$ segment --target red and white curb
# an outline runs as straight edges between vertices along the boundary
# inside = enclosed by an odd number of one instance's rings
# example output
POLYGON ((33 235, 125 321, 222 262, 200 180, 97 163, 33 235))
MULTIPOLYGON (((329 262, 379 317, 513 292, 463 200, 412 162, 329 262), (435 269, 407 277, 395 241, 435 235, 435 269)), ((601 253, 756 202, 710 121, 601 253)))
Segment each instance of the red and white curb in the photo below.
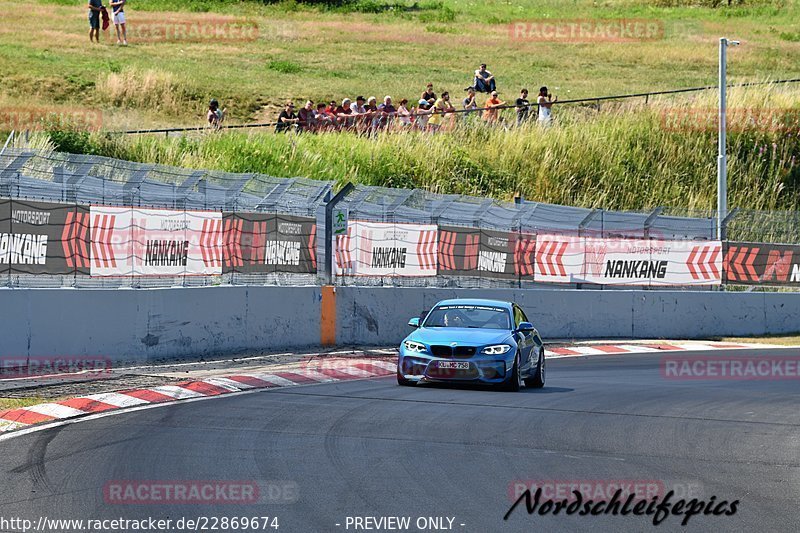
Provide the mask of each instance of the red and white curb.
POLYGON ((763 344, 736 344, 716 342, 656 342, 652 343, 632 344, 596 344, 564 347, 546 348, 547 355, 554 358, 565 357, 575 357, 593 355, 639 354, 648 353, 659 353, 675 351, 695 351, 728 350, 756 348, 769 348, 774 346, 763 344))
POLYGON ((60 401, 0 411, 0 433, 24 428, 33 425, 119 409, 205 397, 216 396, 256 389, 276 388, 370 378, 394 375, 396 371, 396 363, 388 360, 362 359, 315 360, 301 367, 273 372, 247 373, 225 376, 217 376, 156 387, 87 395, 60 401))

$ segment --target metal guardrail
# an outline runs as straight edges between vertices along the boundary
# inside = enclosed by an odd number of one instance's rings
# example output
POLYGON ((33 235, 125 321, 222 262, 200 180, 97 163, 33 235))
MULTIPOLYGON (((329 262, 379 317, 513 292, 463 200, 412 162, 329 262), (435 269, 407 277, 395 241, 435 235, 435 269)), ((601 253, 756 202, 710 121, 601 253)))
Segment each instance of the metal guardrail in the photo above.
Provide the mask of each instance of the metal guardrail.
MULTIPOLYGON (((0 156, 0 197, 71 205, 122 206, 133 209, 146 207, 183 210, 216 211, 245 216, 249 213, 301 216, 316 222, 316 275, 284 273, 260 274, 232 272, 210 277, 97 279, 81 275, 56 276, 16 275, 8 279, 8 286, 132 287, 183 286, 230 284, 308 284, 328 281, 333 259, 326 248, 332 239, 323 238, 331 226, 326 207, 332 207, 334 183, 300 178, 280 178, 258 174, 244 174, 188 169, 130 162, 95 156, 29 151, 9 147, 0 156)), ((336 207, 347 210, 351 219, 364 221, 427 224, 515 233, 567 233, 594 237, 705 241, 714 240, 716 233, 716 214, 713 210, 701 211, 662 207, 644 212, 627 212, 564 206, 528 201, 504 202, 489 198, 438 194, 426 191, 356 185, 339 190, 336 207)), ((800 243, 800 213, 733 210, 726 220, 729 239, 748 242, 800 243)), ((522 279, 504 280, 476 277, 434 276, 414 279, 361 278, 355 279, 334 278, 337 283, 382 285, 420 285, 472 287, 533 286, 537 284, 522 279)))

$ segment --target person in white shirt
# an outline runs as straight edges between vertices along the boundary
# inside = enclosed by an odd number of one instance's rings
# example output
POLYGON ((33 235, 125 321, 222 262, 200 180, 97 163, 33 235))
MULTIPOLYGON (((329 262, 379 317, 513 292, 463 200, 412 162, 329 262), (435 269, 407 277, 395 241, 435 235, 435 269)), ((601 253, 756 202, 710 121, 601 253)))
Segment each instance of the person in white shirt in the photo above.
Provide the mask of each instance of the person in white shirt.
POLYGON ((557 97, 554 98, 548 91, 548 87, 544 86, 540 88, 540 90, 537 99, 537 103, 539 108, 538 119, 539 124, 547 126, 551 124, 552 119, 551 112, 552 105, 557 101, 557 97))

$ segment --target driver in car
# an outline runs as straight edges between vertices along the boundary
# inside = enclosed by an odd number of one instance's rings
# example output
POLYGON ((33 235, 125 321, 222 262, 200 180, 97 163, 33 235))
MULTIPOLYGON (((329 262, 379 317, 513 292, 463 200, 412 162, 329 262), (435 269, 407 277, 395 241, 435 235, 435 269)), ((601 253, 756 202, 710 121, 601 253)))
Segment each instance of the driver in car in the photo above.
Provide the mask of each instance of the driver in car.
POLYGON ((448 310, 444 315, 443 319, 446 327, 466 327, 464 317, 459 311, 455 310, 448 310))

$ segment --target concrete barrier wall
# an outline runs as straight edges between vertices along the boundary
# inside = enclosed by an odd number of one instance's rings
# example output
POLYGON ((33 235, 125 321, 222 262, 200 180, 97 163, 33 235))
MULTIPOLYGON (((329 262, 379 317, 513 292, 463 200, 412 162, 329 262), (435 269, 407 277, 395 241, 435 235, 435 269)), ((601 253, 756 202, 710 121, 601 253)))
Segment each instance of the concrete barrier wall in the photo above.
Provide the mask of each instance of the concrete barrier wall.
POLYGON ((786 293, 701 292, 685 291, 634 291, 475 289, 415 289, 338 287, 337 292, 337 342, 345 344, 391 344, 399 342, 410 330, 406 325, 408 320, 445 298, 489 298, 514 301, 521 305, 531 321, 546 338, 698 338, 727 335, 753 335, 775 333, 792 333, 800 330, 800 294, 786 293))
POLYGON ((115 361, 142 361, 182 357, 197 357, 317 345, 320 339, 319 318, 320 287, 231 287, 141 289, 0 289, 0 322, 3 326, 0 341, 0 356, 96 355, 110 358, 115 361))
POLYGON ((410 331, 406 322, 443 298, 480 297, 517 301, 545 338, 698 338, 710 336, 800 332, 800 294, 651 291, 610 291, 335 287, 335 291, 322 291, 320 287, 225 287, 146 289, 0 289, 0 356, 97 355, 120 361, 142 361, 182 357, 196 357, 320 346, 322 335, 340 345, 395 345, 410 331))

